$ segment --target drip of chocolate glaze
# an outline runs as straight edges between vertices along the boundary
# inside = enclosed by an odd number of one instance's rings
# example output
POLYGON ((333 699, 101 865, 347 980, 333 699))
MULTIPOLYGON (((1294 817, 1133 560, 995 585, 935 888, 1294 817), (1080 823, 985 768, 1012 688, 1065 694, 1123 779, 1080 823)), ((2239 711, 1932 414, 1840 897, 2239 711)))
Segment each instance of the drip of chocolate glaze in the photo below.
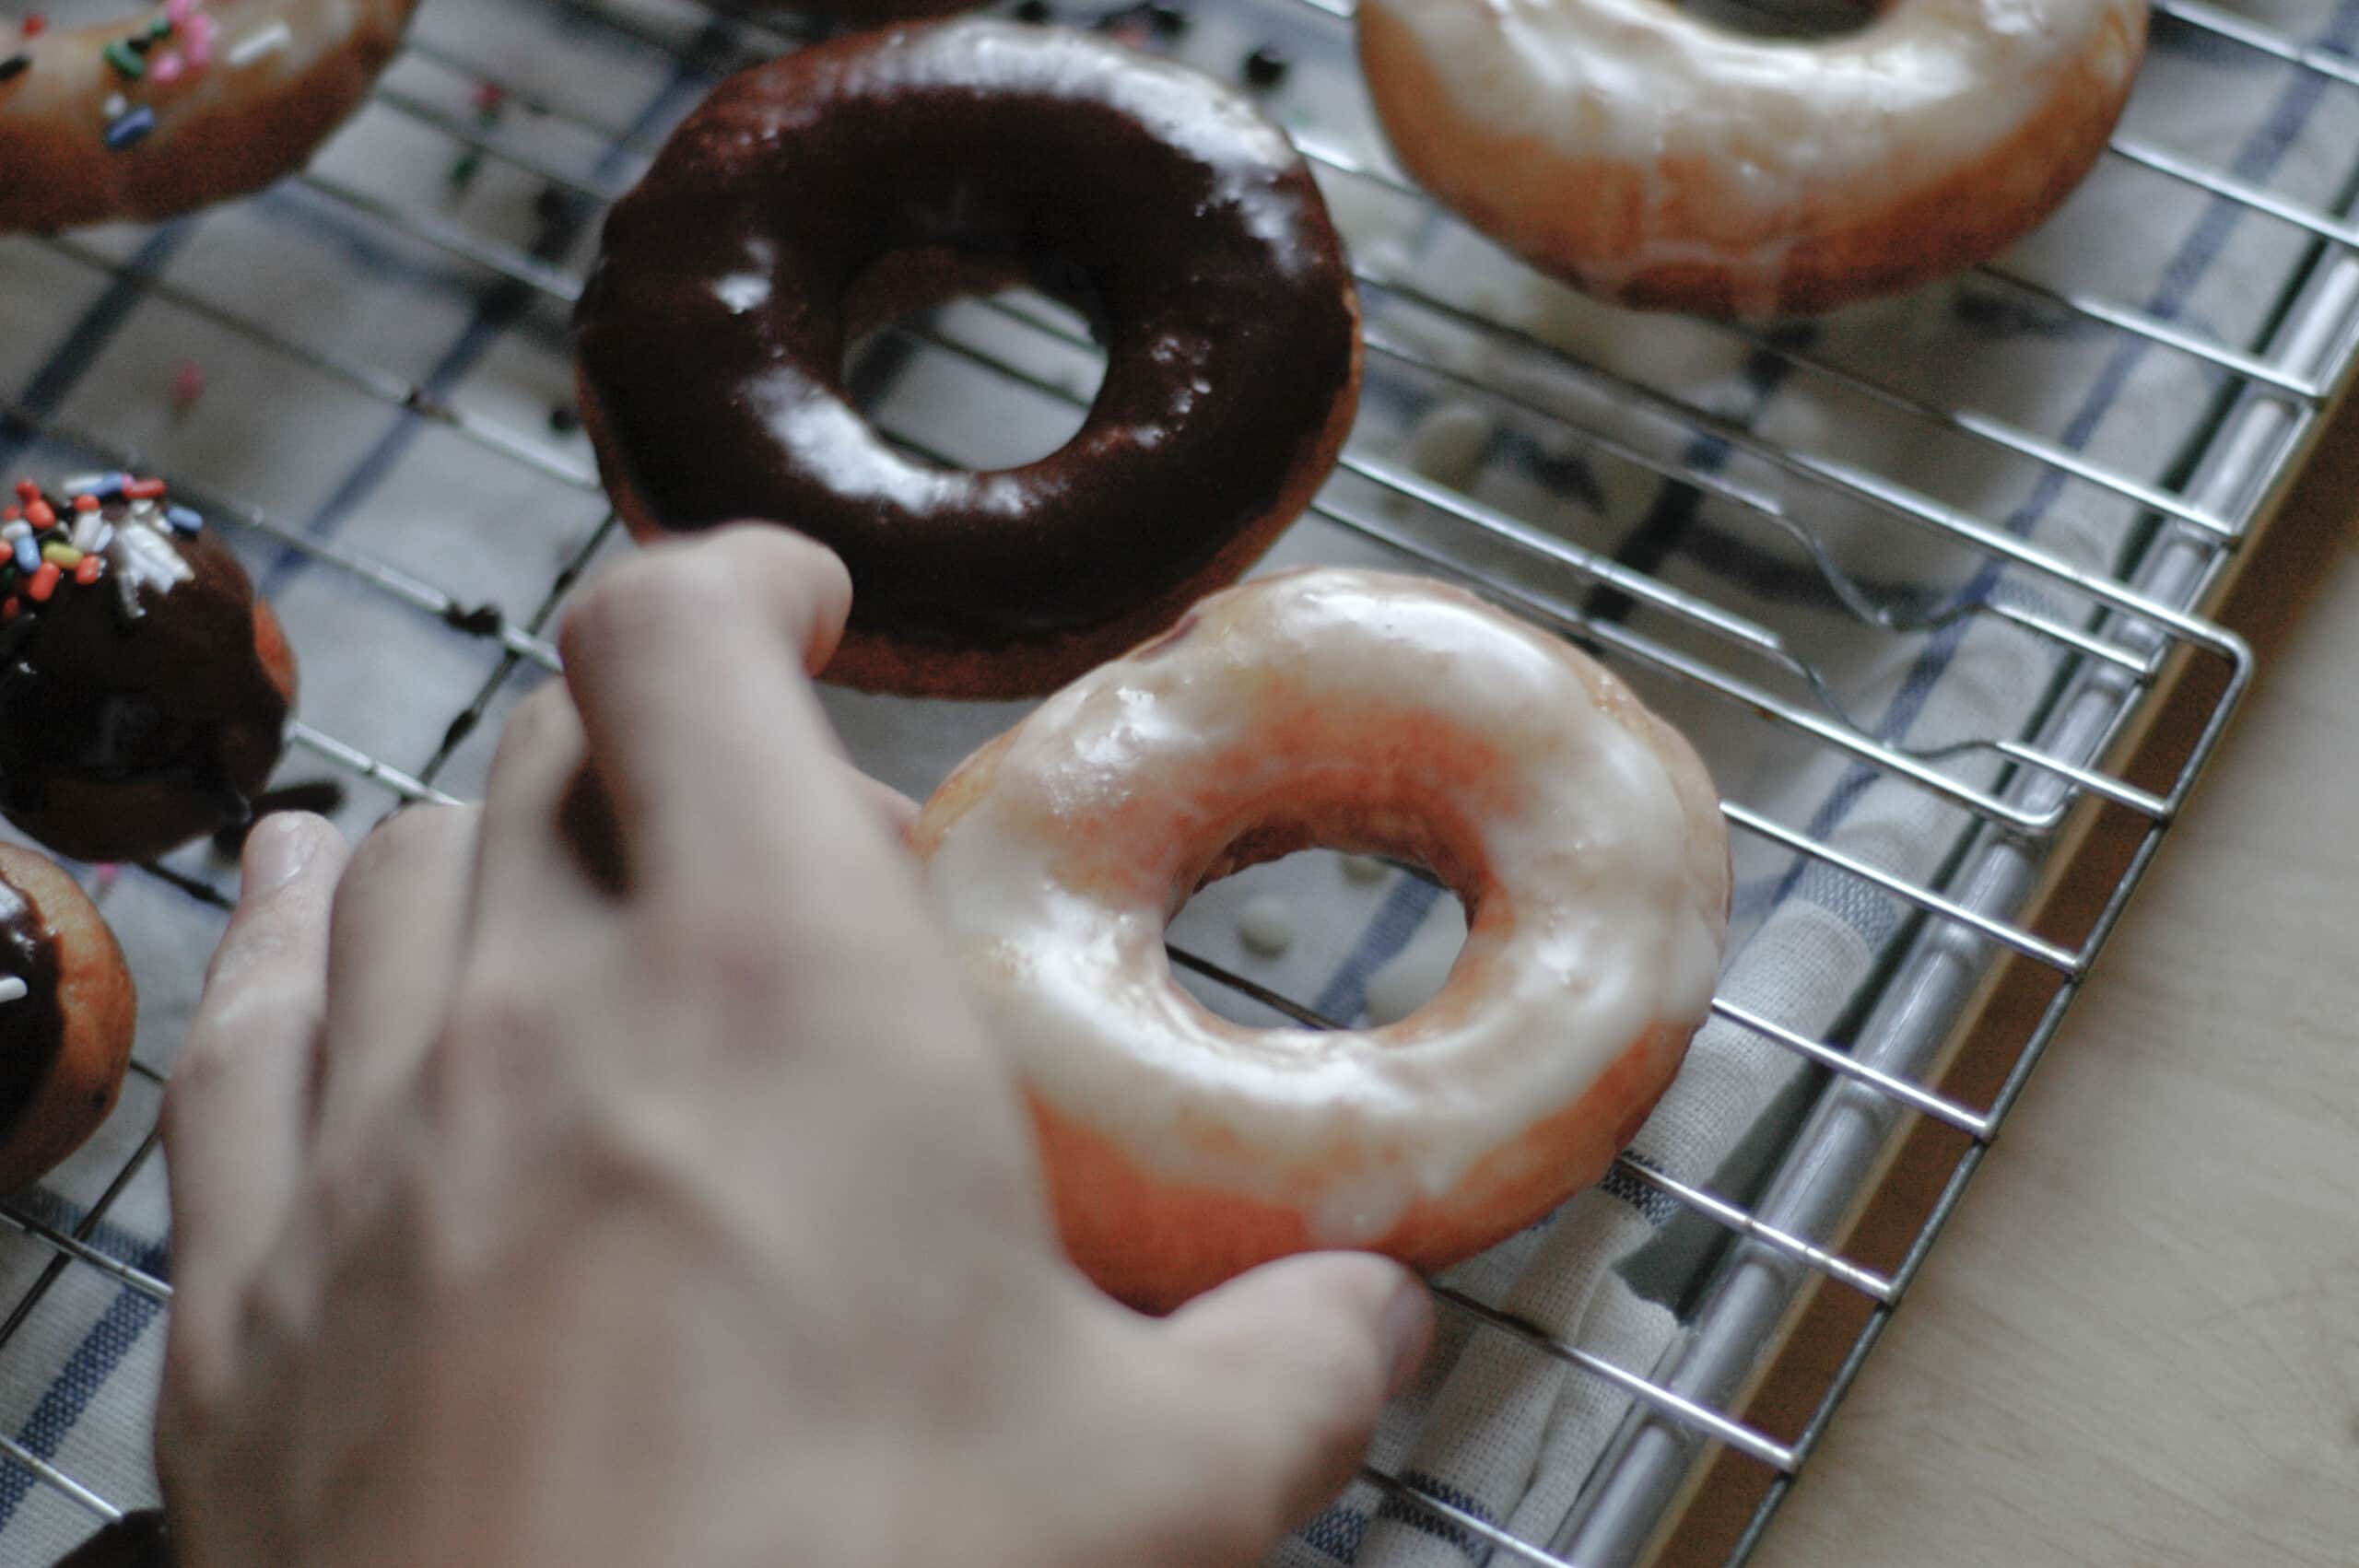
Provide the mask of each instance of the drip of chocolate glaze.
POLYGON ((272 789, 251 799, 247 814, 218 828, 212 837, 216 850, 225 856, 237 856, 254 825, 266 815, 279 812, 304 812, 331 816, 342 808, 349 796, 344 786, 332 778, 296 781, 272 789))

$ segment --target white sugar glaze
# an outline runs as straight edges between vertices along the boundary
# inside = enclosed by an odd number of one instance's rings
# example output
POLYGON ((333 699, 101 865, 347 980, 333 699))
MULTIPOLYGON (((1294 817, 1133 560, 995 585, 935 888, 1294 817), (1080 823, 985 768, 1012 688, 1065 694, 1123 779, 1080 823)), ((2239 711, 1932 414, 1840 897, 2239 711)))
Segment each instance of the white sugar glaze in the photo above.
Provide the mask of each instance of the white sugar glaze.
MULTIPOLYGON (((2065 95, 2117 106, 2142 56, 2146 0, 1895 0, 1859 32, 1821 40, 1763 39, 1726 31, 1656 0, 1363 0, 1362 10, 1404 29, 1449 99, 1450 116, 1498 135, 1528 140, 1535 155, 1626 174, 1629 183, 1605 198, 1625 206, 1629 241, 1612 256, 1590 247, 1574 267, 1584 287, 1612 298, 1624 281, 1664 266, 1707 266, 1737 274, 1746 310, 1773 306, 1788 250, 1860 211, 1977 170, 2065 95)), ((1498 171, 1466 171, 1468 189, 1497 188, 1498 171)), ((1526 232, 1548 227, 1550 218, 1532 214, 1512 227, 1526 232)))
POLYGON ((1728 849, 1708 778, 1692 751, 1608 674, 1567 646, 1450 588, 1371 571, 1323 569, 1271 576, 1205 600, 1173 635, 1069 685, 944 788, 918 829, 933 895, 992 1026, 1038 1100, 1108 1137, 1151 1176, 1300 1207, 1318 1245, 1374 1242, 1414 1202, 1446 1196, 1480 1161, 1571 1104, 1651 1028, 1694 1026, 1708 1005, 1724 940, 1728 849), (1217 1018, 1174 984, 1163 943, 1165 921, 1240 834, 1299 809, 1320 840, 1353 849, 1415 844, 1418 828, 1383 820, 1391 800, 1448 800, 1472 834, 1454 880, 1477 903, 1466 948, 1439 995, 1398 1024, 1337 1033, 1254 1029, 1217 1018))

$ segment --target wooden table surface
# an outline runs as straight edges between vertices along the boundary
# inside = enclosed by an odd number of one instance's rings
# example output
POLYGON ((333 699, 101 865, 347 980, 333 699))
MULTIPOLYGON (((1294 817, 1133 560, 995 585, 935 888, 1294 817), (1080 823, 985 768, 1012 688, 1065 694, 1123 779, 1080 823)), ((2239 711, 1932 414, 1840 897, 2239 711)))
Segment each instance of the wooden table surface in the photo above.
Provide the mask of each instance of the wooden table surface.
POLYGON ((2257 644, 2262 677, 1943 1237, 1754 1562, 1762 1568, 1989 1565, 2359 1565, 2359 419, 2348 406, 2223 614, 2257 644))

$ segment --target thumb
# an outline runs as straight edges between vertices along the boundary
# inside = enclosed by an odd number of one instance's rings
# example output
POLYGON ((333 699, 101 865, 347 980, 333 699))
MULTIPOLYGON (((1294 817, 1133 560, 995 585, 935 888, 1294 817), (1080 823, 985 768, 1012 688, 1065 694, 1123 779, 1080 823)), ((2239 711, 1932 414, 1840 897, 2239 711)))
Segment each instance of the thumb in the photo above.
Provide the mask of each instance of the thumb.
POLYGON ((1269 1542, 1336 1496, 1356 1473, 1385 1401, 1408 1382, 1424 1357, 1431 1338, 1433 1309, 1426 1286, 1399 1265, 1368 1254, 1326 1253, 1294 1258, 1260 1268, 1197 1299, 1168 1320, 1165 1331, 1185 1375, 1220 1394, 1226 1414, 1221 1505, 1264 1522, 1269 1542))

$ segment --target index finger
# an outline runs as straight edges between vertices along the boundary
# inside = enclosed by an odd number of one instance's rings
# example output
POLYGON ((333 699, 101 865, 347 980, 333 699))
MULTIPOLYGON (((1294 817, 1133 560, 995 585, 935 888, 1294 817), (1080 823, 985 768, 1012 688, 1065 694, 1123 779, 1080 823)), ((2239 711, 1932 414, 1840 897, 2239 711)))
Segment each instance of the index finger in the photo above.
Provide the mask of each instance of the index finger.
POLYGON ((850 579, 832 553, 783 529, 746 526, 649 550, 593 586, 567 619, 559 638, 568 681, 588 738, 591 757, 615 807, 629 881, 643 890, 683 884, 709 898, 738 886, 769 897, 776 878, 853 874, 886 843, 874 814, 852 792, 839 748, 804 674, 831 658, 850 607, 850 579))
POLYGON ((258 823, 244 848, 245 885, 207 975, 205 992, 165 1095, 164 1129, 174 1233, 176 1341, 217 1371, 231 1331, 238 1295, 288 1221, 310 1145, 314 1056, 326 1005, 329 915, 348 850, 332 825, 304 813, 281 813, 258 823))

